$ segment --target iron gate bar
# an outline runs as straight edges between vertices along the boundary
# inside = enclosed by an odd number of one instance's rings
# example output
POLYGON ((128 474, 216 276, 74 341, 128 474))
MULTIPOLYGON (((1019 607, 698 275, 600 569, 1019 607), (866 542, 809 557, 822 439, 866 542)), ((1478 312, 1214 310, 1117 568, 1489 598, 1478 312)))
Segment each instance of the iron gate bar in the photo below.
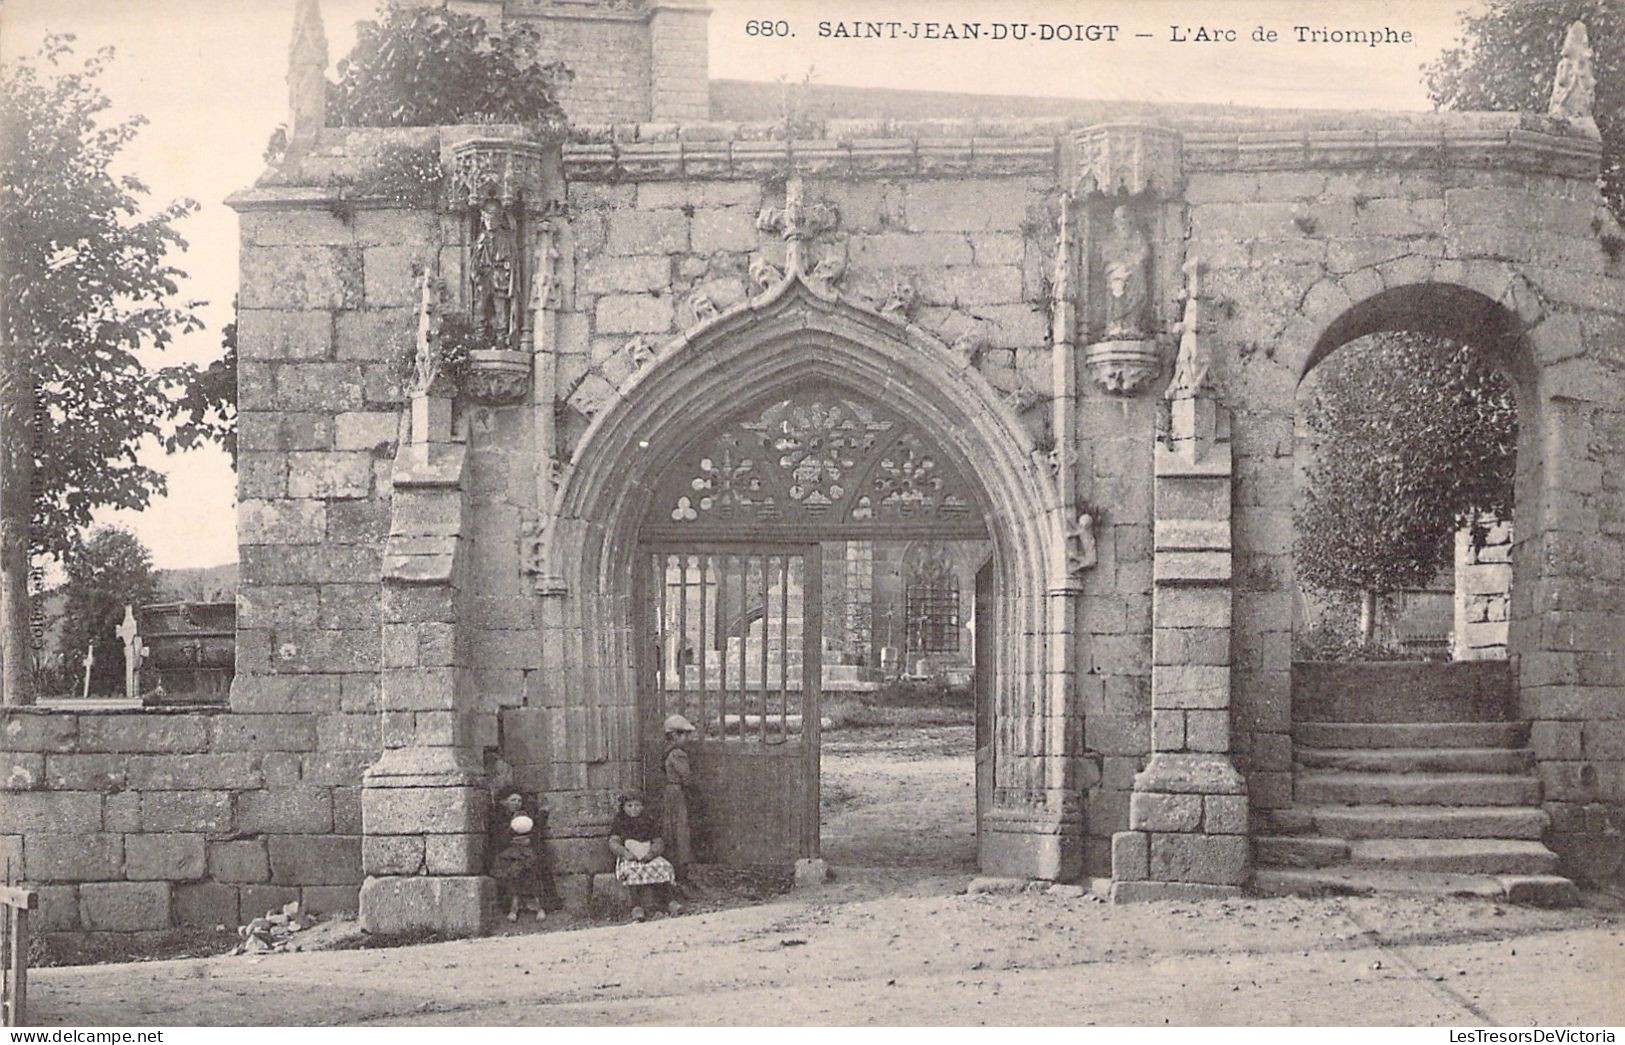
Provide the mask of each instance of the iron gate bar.
MULTIPOLYGON (((780 743, 786 743, 788 738, 787 710, 788 706, 789 625, 789 596, 790 556, 784 555, 780 557, 782 575, 781 586, 781 658, 780 713, 780 743)), ((804 614, 803 623, 804 630, 806 626, 804 614)))
POLYGON ((769 699, 768 669, 770 638, 769 565, 772 556, 764 555, 761 562, 762 639, 761 648, 761 659, 762 679, 760 691, 760 734, 761 742, 766 743, 769 699))

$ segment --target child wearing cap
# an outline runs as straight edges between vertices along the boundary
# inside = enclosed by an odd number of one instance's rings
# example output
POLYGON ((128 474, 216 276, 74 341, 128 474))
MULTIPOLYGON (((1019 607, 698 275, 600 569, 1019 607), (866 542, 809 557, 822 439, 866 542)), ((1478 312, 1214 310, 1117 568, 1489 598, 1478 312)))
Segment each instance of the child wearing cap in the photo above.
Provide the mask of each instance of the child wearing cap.
POLYGON ((664 730, 667 745, 663 757, 664 788, 662 794, 662 831, 667 843, 667 856, 673 865, 678 882, 685 881, 687 868, 693 862, 688 787, 692 772, 689 754, 685 747, 695 732, 695 726, 681 714, 674 714, 665 719, 664 730))
POLYGON ((642 793, 630 792, 621 796, 617 812, 610 829, 609 847, 616 857, 615 877, 630 890, 633 904, 632 917, 642 922, 648 909, 654 907, 663 897, 668 912, 674 915, 681 912, 682 906, 670 894, 676 876, 672 864, 662 855, 666 847, 656 817, 646 809, 642 793))

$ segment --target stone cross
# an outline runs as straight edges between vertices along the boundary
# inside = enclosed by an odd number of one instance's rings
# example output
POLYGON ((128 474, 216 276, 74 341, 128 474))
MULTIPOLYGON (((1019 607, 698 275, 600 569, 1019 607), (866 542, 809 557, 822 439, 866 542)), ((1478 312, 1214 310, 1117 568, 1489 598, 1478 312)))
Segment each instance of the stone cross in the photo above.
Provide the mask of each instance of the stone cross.
POLYGON ((95 661, 94 652, 94 642, 87 646, 86 653, 82 661, 84 672, 82 690, 82 697, 88 699, 90 686, 91 670, 95 661))
POLYGON ((127 605, 123 621, 114 631, 124 644, 125 656, 125 689, 127 698, 131 700, 140 700, 140 685, 139 681, 141 664, 148 652, 147 646, 139 636, 137 623, 133 613, 133 607, 127 605))

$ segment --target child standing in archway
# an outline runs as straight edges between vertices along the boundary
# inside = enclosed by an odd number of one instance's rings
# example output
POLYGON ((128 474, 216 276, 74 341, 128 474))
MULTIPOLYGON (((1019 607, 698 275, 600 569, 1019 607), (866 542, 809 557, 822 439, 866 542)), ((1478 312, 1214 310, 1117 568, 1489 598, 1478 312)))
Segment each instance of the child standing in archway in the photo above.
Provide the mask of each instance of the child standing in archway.
POLYGON ((667 843, 667 853, 679 883, 685 882, 688 868, 693 859, 687 787, 692 773, 690 757, 685 747, 696 731, 692 723, 680 714, 673 714, 664 721, 666 747, 662 763, 665 782, 662 797, 662 831, 667 843))

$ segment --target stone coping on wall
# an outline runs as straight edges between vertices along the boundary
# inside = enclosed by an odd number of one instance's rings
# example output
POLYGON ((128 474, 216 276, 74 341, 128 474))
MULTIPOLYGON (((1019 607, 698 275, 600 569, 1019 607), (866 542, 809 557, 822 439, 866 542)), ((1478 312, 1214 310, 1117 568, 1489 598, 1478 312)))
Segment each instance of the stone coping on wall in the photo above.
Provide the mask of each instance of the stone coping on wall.
MULTIPOLYGON (((1034 119, 888 120, 829 120, 818 126, 815 137, 786 139, 781 124, 714 122, 576 125, 563 146, 566 176, 573 182, 605 182, 691 178, 734 179, 782 177, 790 168, 811 177, 1060 175, 1070 134, 1087 125, 1078 118, 1055 117, 1034 119)), ((1267 128, 1248 118, 1229 126, 1210 116, 1186 128, 1178 109, 1169 109, 1163 122, 1184 132, 1184 160, 1187 171, 1206 172, 1352 168, 1464 168, 1520 171, 1594 180, 1600 165, 1600 144, 1540 115, 1514 112, 1438 113, 1307 113, 1283 110, 1277 123, 1267 128)), ((508 125, 468 125, 442 128, 326 128, 313 149, 270 168, 251 188, 232 194, 226 202, 239 211, 331 206, 336 200, 359 208, 401 206, 400 202, 370 197, 363 186, 367 172, 392 150, 442 148, 472 137, 526 139, 527 128, 508 125)))
MULTIPOLYGON (((229 714, 231 710, 225 703, 184 705, 142 705, 131 701, 93 700, 59 700, 19 706, 9 705, 0 708, 0 719, 13 715, 40 715, 63 714, 108 716, 121 715, 144 715, 229 714)), ((0 736, 0 750, 6 750, 3 736, 0 736)))

